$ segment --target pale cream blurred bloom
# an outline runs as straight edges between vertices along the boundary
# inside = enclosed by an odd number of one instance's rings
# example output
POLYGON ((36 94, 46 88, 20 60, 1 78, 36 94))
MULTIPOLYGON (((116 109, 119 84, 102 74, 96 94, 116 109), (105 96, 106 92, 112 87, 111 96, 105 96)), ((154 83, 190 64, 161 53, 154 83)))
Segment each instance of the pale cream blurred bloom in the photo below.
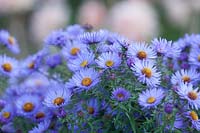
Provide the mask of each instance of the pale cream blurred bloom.
POLYGON ((112 30, 121 34, 122 34, 132 40, 136 40, 140 41, 152 39, 154 37, 158 35, 159 29, 159 22, 158 17, 156 12, 150 3, 147 1, 141 0, 143 1, 137 0, 130 0, 128 1, 123 1, 115 4, 112 8, 110 12, 108 18, 107 16, 109 27, 107 27, 112 29, 110 30, 112 30))
POLYGON ((81 24, 89 24, 93 26, 94 28, 98 28, 103 27, 105 20, 107 11, 105 5, 102 3, 98 1, 93 1, 89 0, 91 1, 84 2, 82 6, 80 7, 78 15, 78 22, 81 24))
POLYGON ((39 9, 34 12, 32 17, 31 20, 31 25, 30 27, 31 33, 33 37, 33 41, 37 42, 38 43, 42 43, 43 40, 51 31, 65 27, 69 21, 69 15, 70 15, 68 7, 67 7, 65 2, 62 0, 54 0, 56 1, 50 0, 52 1, 46 1, 39 9))
POLYGON ((37 1, 38 0, 0 0, 0 14, 16 14, 32 10, 34 5, 37 1))

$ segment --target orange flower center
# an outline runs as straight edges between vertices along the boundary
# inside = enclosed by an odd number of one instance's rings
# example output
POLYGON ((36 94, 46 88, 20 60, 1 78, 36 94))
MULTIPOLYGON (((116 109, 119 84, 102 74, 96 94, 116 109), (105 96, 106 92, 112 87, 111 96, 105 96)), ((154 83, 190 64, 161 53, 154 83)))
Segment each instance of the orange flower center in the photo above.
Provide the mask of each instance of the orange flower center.
POLYGON ((143 68, 142 70, 142 74, 143 74, 148 78, 150 78, 152 76, 152 72, 151 69, 147 68, 143 68))
POLYGON ((30 112, 34 109, 34 105, 30 102, 28 102, 24 104, 23 109, 25 112, 30 112))
POLYGON ((196 100, 198 98, 198 94, 196 92, 192 91, 188 93, 188 97, 192 100, 196 100))
POLYGON ((46 115, 42 112, 38 112, 40 113, 37 113, 35 118, 38 119, 46 117, 44 116, 46 115))
POLYGON ((85 67, 88 63, 88 61, 87 60, 83 61, 80 65, 81 67, 85 67))
POLYGON ((12 71, 12 65, 10 63, 6 63, 2 65, 2 68, 5 70, 3 71, 10 72, 12 71))
POLYGON ((14 43, 14 39, 11 35, 8 39, 9 44, 13 45, 14 43))
POLYGON ((118 93, 117 96, 119 98, 124 98, 124 94, 120 93, 118 93))
POLYGON ((190 77, 188 76, 183 76, 182 79, 185 84, 186 82, 189 83, 190 81, 190 77))
POLYGON ((198 55, 198 60, 200 63, 200 55, 198 55))
POLYGON ((198 116, 196 112, 195 111, 191 111, 190 114, 191 118, 194 120, 198 120, 198 116))
POLYGON ((105 63, 107 67, 112 67, 114 64, 115 63, 111 60, 107 60, 109 61, 105 61, 107 62, 105 63))
POLYGON ((87 109, 89 114, 93 114, 94 112, 94 108, 92 107, 88 107, 87 109))
POLYGON ((141 60, 146 58, 147 56, 146 52, 144 51, 140 51, 137 53, 137 57, 141 60))
POLYGON ((61 97, 56 97, 58 98, 54 99, 53 103, 56 105, 60 105, 64 103, 65 100, 61 97))
POLYGON ((73 55, 77 55, 77 53, 81 50, 78 48, 72 48, 70 52, 72 56, 73 55))
POLYGON ((150 97, 147 99, 147 103, 151 104, 155 102, 156 101, 155 97, 150 97))
POLYGON ((3 115, 4 118, 8 119, 10 116, 10 112, 4 112, 3 115))
POLYGON ((91 78, 87 77, 85 79, 84 77, 81 83, 83 86, 90 86, 92 82, 91 78))
POLYGON ((36 63, 32 62, 28 65, 28 68, 33 69, 34 69, 35 65, 35 64, 36 63))

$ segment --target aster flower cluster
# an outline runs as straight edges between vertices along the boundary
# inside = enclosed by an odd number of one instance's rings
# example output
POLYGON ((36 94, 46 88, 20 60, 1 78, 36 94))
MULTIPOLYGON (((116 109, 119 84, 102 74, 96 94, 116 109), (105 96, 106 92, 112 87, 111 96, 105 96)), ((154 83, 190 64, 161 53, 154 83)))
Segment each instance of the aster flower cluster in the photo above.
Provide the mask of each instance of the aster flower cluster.
MULTIPOLYGON (((0 126, 2 132, 27 132, 31 133, 54 132, 133 132, 196 132, 200 131, 200 121, 199 117, 200 101, 199 83, 200 75, 199 69, 200 55, 199 45, 200 35, 186 35, 175 42, 169 41, 163 38, 155 38, 150 43, 131 41, 120 35, 106 30, 93 31, 89 26, 73 25, 66 28, 55 31, 49 34, 44 40, 44 47, 38 52, 23 59, 18 60, 5 54, 0 55, 0 78, 1 84, 0 88, 5 90, 1 95, 0 104, 0 126)), ((6 30, 0 30, 0 43, 2 47, 7 47, 12 53, 19 53, 19 47, 15 38, 11 36, 6 30)))

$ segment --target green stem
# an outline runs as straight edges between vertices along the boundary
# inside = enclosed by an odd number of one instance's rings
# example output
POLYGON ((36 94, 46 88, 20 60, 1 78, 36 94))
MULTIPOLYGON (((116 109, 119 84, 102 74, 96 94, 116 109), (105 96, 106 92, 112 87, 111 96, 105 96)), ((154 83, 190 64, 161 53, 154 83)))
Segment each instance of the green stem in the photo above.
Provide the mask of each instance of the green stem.
POLYGON ((129 120, 130 121, 131 127, 134 133, 136 133, 135 122, 135 120, 131 119, 128 113, 127 112, 125 113, 129 120))

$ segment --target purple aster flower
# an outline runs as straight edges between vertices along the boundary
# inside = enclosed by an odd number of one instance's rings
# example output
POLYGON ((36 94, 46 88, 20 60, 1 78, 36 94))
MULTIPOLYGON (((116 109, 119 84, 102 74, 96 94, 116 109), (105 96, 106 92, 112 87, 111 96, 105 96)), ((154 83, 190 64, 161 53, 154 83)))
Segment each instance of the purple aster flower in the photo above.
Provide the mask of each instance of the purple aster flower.
POLYGON ((192 127, 199 131, 200 131, 200 122, 197 112, 193 111, 189 111, 184 114, 186 114, 186 118, 187 116, 190 120, 192 124, 192 127))
POLYGON ((40 106, 41 100, 37 95, 35 95, 25 94, 21 96, 16 100, 15 105, 16 103, 17 113, 20 115, 25 116, 29 116, 33 114, 37 111, 40 106))
POLYGON ((46 64, 51 68, 55 68, 56 66, 61 64, 62 62, 62 58, 60 54, 55 54, 48 56, 46 59, 46 64))
POLYGON ((130 67, 134 65, 135 61, 135 59, 133 58, 128 58, 127 61, 127 65, 130 67))
POLYGON ((46 129, 47 131, 49 127, 51 122, 50 120, 46 120, 46 121, 41 122, 36 126, 38 127, 35 127, 30 131, 27 133, 42 133, 46 131, 46 129))
POLYGON ((158 38, 160 39, 156 38, 153 40, 152 41, 153 49, 155 49, 158 55, 166 55, 169 51, 170 53, 169 49, 172 45, 172 41, 167 41, 166 39, 158 38))
POLYGON ((0 74, 6 76, 10 77, 14 77, 18 75, 18 69, 19 71, 18 65, 19 67, 18 62, 16 59, 9 57, 5 55, 1 55, 0 58, 0 74))
POLYGON ((0 44, 2 44, 6 46, 12 53, 17 54, 20 52, 19 45, 17 42, 17 40, 6 31, 4 30, 0 30, 0 44))
POLYGON ((5 132, 6 133, 16 133, 16 130, 15 130, 13 122, 8 122, 10 123, 5 124, 1 127, 1 131, 5 132))
POLYGON ((52 45, 62 47, 66 45, 66 43, 70 42, 69 41, 68 34, 66 31, 61 30, 57 30, 55 31, 54 31, 47 36, 45 40, 45 44, 50 45, 52 45))
POLYGON ((174 128, 178 129, 182 129, 185 128, 186 123, 187 124, 184 119, 183 116, 182 118, 180 114, 176 114, 174 124, 174 128))
POLYGON ((9 122, 14 118, 15 114, 15 110, 13 105, 11 104, 6 104, 6 106, 1 110, 0 115, 0 121, 3 123, 8 123, 9 122))
POLYGON ((189 63, 194 66, 198 68, 199 66, 200 68, 200 49, 199 48, 197 49, 191 49, 189 56, 189 63))
POLYGON ((68 26, 66 29, 66 31, 70 37, 70 38, 74 39, 81 34, 82 34, 86 31, 85 30, 81 25, 76 24, 74 25, 68 26))
POLYGON ((157 58, 156 53, 150 46, 145 43, 134 43, 130 45, 129 46, 127 52, 127 56, 138 60, 150 60, 155 59, 157 58))
POLYGON ((112 68, 116 68, 120 66, 121 64, 121 57, 117 54, 119 53, 109 52, 104 52, 106 53, 102 53, 97 59, 96 62, 100 68, 105 68, 103 69, 112 68))
POLYGON ((31 116, 30 117, 33 121, 38 122, 40 122, 51 119, 53 115, 52 110, 51 110, 48 108, 43 106, 44 107, 40 106, 42 107, 39 107, 37 111, 31 116))
POLYGON ((131 94, 129 91, 123 88, 119 87, 120 88, 116 88, 116 89, 112 91, 112 98, 118 101, 123 102, 121 101, 126 101, 130 98, 131 94))
POLYGON ((87 45, 82 43, 78 41, 73 41, 69 43, 64 47, 63 46, 62 53, 67 61, 69 59, 73 59, 77 58, 78 54, 83 53, 88 51, 88 47, 87 45))
POLYGON ((91 52, 87 51, 89 52, 78 54, 76 59, 72 59, 67 62, 67 65, 70 70, 75 71, 86 68, 90 65, 94 63, 94 61, 95 55, 91 52))
POLYGON ((87 109, 87 113, 90 115, 96 116, 97 114, 98 116, 99 110, 99 104, 97 99, 93 98, 91 98, 91 100, 90 98, 88 102, 87 100, 87 106, 86 104, 87 109))
POLYGON ((6 101, 2 99, 0 99, 0 111, 2 107, 3 109, 6 104, 6 101))
POLYGON ((164 91, 161 89, 154 88, 152 89, 148 89, 145 91, 143 91, 140 95, 139 93, 139 97, 138 101, 140 105, 141 106, 145 108, 151 108, 155 107, 159 104, 160 104, 165 95, 164 96, 164 91))
POLYGON ((187 84, 181 83, 179 88, 177 92, 181 99, 183 99, 187 100, 189 105, 193 108, 195 109, 199 109, 200 107, 200 91, 199 93, 198 88, 194 89, 193 90, 193 85, 189 83, 190 84, 187 84))
POLYGON ((105 41, 107 37, 108 31, 104 30, 98 30, 100 31, 92 32, 86 32, 80 35, 79 38, 80 41, 85 44, 95 44, 105 41))
POLYGON ((170 114, 174 111, 173 110, 174 105, 170 103, 166 103, 164 106, 164 111, 169 114, 170 114))
POLYGON ((71 93, 69 89, 64 86, 63 84, 53 83, 52 83, 49 88, 44 100, 43 103, 45 105, 48 107, 54 108, 58 108, 64 106, 69 103, 71 97, 71 93))
POLYGON ((200 76, 198 72, 194 69, 191 69, 187 70, 181 69, 181 70, 176 72, 176 73, 172 75, 171 80, 171 81, 173 85, 177 85, 181 83, 194 83, 198 81, 199 81, 199 76, 200 76))
POLYGON ((150 87, 155 87, 159 85, 160 83, 161 77, 161 73, 156 71, 158 70, 157 69, 154 63, 153 62, 142 60, 144 61, 139 61, 135 62, 135 63, 131 68, 134 72, 140 82, 148 84, 146 85, 150 87))
POLYGON ((77 87, 75 91, 89 90, 90 88, 94 86, 100 81, 99 77, 99 73, 94 70, 95 69, 90 68, 88 69, 83 69, 79 71, 75 72, 75 73, 72 78, 73 81, 78 88, 77 87))
POLYGON ((62 107, 58 109, 56 113, 57 117, 61 118, 65 118, 67 114, 67 113, 64 108, 63 109, 62 107))

